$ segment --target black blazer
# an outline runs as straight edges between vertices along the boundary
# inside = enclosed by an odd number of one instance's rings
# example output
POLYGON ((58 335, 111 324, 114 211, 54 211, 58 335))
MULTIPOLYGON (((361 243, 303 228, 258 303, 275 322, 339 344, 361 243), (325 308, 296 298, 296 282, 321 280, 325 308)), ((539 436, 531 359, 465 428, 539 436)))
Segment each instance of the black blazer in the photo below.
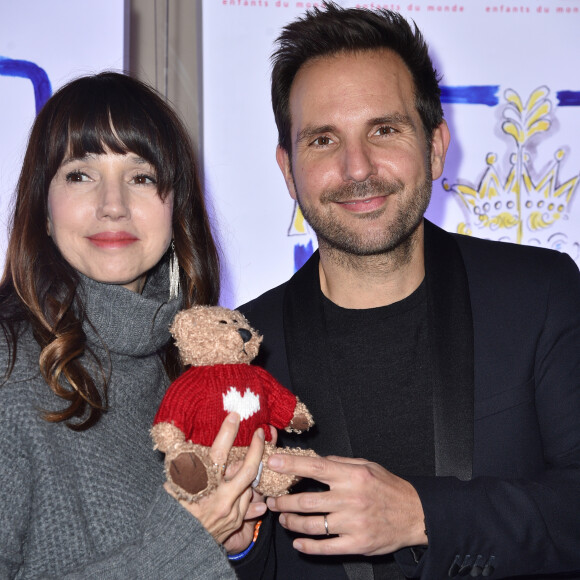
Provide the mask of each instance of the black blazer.
MULTIPOLYGON (((554 251, 485 240, 447 233, 425 220, 425 259, 431 348, 438 363, 432 370, 436 460, 436 477, 410 478, 423 503, 430 546, 420 557, 406 548, 395 555, 404 574, 429 580, 468 574, 504 578, 515 576, 546 578, 546 574, 580 569, 580 272, 569 256, 554 251)), ((265 338, 257 361, 300 397, 312 412, 317 425, 311 432, 296 436, 282 435, 280 443, 314 448, 320 454, 352 455, 342 409, 333 394, 325 346, 325 335, 318 272, 318 253, 287 282, 240 308, 265 338)), ((291 536, 277 525, 276 540, 277 577, 324 578, 323 566, 336 566, 330 559, 304 557, 290 547, 291 536)), ((367 558, 340 558, 348 578, 374 578, 367 558)), ((567 578, 580 578, 575 572, 567 578)))

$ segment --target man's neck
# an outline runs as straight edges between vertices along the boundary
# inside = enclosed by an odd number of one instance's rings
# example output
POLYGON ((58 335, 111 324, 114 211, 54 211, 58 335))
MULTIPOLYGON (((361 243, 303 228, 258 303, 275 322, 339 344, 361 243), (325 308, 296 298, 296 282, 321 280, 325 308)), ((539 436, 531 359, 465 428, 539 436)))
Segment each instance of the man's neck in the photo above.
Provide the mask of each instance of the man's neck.
POLYGON ((388 253, 369 256, 357 256, 340 252, 335 249, 321 245, 319 249, 320 255, 319 273, 322 293, 330 300, 339 306, 351 309, 364 309, 385 306, 399 301, 407 297, 419 287, 425 275, 423 242, 425 237, 422 223, 405 244, 388 253))

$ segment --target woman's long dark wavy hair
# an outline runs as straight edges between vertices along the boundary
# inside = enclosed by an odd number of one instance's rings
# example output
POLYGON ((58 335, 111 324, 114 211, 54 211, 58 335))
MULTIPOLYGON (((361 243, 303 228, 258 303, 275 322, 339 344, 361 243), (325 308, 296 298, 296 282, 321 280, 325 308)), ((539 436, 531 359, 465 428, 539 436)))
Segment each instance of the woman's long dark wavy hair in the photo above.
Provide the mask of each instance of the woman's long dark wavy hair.
MULTIPOLYGON (((4 381, 10 376, 16 359, 18 334, 21 323, 28 323, 41 349, 39 362, 40 372, 53 392, 67 404, 62 411, 44 413, 45 419, 52 422, 64 421, 71 429, 84 430, 95 424, 107 407, 107 379, 104 370, 99 377, 91 376, 79 360, 83 354, 90 355, 82 325, 83 307, 77 292, 79 274, 65 260, 47 232, 47 201, 49 186, 65 156, 81 157, 87 154, 101 154, 109 151, 119 154, 134 153, 151 163, 156 171, 159 195, 163 198, 173 191, 173 240, 180 267, 180 281, 184 308, 196 304, 216 304, 219 297, 219 265, 217 249, 213 239, 192 144, 185 128, 175 113, 154 90, 143 83, 123 74, 107 72, 74 80, 57 91, 41 110, 33 126, 18 183, 3 277, 0 283, 0 323, 9 347, 9 358, 4 381)), ((170 342, 160 354, 170 379, 176 378, 182 369, 175 346, 170 342)))

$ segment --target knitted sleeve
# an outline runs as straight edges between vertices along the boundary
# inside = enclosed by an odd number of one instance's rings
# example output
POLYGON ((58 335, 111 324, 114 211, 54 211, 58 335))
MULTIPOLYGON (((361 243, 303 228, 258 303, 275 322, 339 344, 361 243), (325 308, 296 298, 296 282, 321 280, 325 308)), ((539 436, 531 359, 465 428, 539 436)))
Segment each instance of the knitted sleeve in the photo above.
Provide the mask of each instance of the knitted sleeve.
POLYGON ((270 411, 270 424, 279 429, 284 429, 289 425, 293 417, 296 406, 296 396, 282 385, 269 373, 260 367, 252 367, 259 371, 262 381, 268 385, 268 404, 270 411))
MULTIPOLYGON (((6 384, 0 386, 0 578, 87 579, 107 580, 133 578, 193 579, 198 580, 209 578, 234 580, 236 576, 223 550, 197 519, 187 512, 160 484, 152 493, 142 517, 136 520, 133 536, 128 536, 105 553, 97 553, 91 540, 95 527, 94 522, 87 522, 84 501, 69 484, 74 474, 62 472, 53 475, 52 464, 59 448, 54 432, 62 430, 62 426, 48 423, 38 416, 38 403, 32 403, 26 386, 6 384)), ((29 385, 32 380, 20 381, 20 385, 29 385)), ((123 492, 131 496, 131 488, 123 492)), ((74 453, 70 457, 82 458, 74 453)))
POLYGON ((139 536, 134 544, 124 546, 117 553, 109 555, 61 577, 67 580, 119 580, 129 578, 160 578, 171 580, 186 578, 193 580, 205 580, 209 578, 217 580, 234 580, 236 576, 228 561, 225 553, 201 524, 160 486, 146 518, 139 536))
MULTIPOLYGON (((204 527, 160 486, 158 491, 133 543, 125 544, 115 553, 103 555, 90 561, 72 573, 60 573, 56 576, 42 576, 72 580, 91 579, 100 580, 134 578, 153 578, 176 579, 187 578, 198 580, 209 578, 233 580, 235 575, 223 551, 204 527)), ((16 449, 4 444, 10 438, 0 438, 0 461, 3 467, 0 471, 0 578, 16 578, 24 563, 23 549, 30 510, 31 490, 30 470, 25 458, 19 457, 16 449)), ((53 558, 54 554, 47 553, 47 559, 53 558)))
POLYGON ((18 435, 14 426, 2 420, 0 415, 0 559, 0 578, 13 578, 19 570, 23 560, 22 545, 27 531, 26 526, 30 516, 31 503, 32 481, 30 466, 18 445, 18 435))

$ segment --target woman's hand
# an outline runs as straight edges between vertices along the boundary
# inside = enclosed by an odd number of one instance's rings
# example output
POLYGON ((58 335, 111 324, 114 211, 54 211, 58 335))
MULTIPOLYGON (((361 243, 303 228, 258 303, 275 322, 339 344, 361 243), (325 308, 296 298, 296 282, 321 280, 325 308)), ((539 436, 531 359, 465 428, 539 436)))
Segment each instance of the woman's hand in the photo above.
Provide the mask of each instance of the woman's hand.
MULTIPOLYGON (((228 553, 233 554, 240 553, 248 547, 253 538, 256 524, 259 519, 265 512, 265 497, 253 490, 252 491, 252 498, 242 524, 242 526, 223 543, 228 553)), ((225 477, 227 481, 236 474, 243 462, 237 462, 228 466, 225 477)), ((277 430, 272 426, 270 426, 271 442, 274 446, 277 441, 277 430)))
MULTIPOLYGON (((241 551, 249 545, 252 539, 256 519, 265 513, 266 507, 262 497, 252 491, 251 485, 257 476, 264 449, 264 431, 259 429, 255 432, 245 458, 236 468, 222 475, 222 479, 215 491, 197 502, 190 503, 184 500, 179 500, 183 507, 198 519, 218 543, 224 544, 227 550, 231 552, 241 551)), ((228 455, 238 432, 240 419, 238 413, 230 413, 224 421, 215 439, 210 451, 210 457, 217 466, 226 465, 228 455)), ((171 492, 166 483, 166 489, 171 492)))

